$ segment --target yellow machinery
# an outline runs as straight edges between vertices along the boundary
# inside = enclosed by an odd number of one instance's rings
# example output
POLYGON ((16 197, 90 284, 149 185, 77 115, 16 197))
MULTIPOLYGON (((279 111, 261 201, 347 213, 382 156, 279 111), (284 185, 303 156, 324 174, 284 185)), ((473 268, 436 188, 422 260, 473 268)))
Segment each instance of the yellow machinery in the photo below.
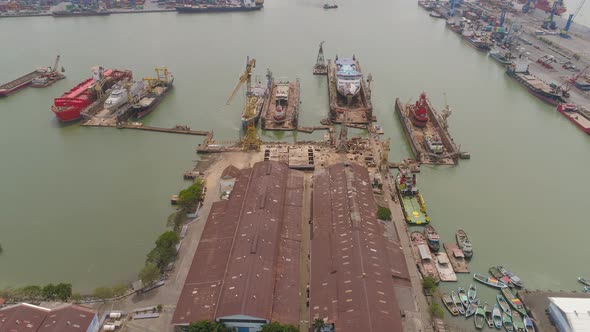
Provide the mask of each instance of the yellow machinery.
MULTIPOLYGON (((247 58, 246 68, 244 72, 240 77, 237 85, 232 92, 226 103, 228 106, 232 100, 239 90, 241 86, 245 83, 247 83, 246 87, 247 97, 246 103, 244 106, 246 110, 252 107, 252 99, 250 95, 251 85, 251 74, 252 70, 255 66, 257 60, 247 58)), ((242 146, 243 151, 259 151, 261 143, 261 139, 258 137, 256 127, 254 121, 250 121, 248 125, 245 133, 241 140, 242 146)))
POLYGON ((170 82, 170 73, 166 67, 157 67, 156 69, 155 67, 156 74, 156 78, 143 78, 143 80, 147 82, 147 86, 148 92, 150 92, 151 93, 153 88, 159 84, 163 83, 165 84, 169 84, 170 82))

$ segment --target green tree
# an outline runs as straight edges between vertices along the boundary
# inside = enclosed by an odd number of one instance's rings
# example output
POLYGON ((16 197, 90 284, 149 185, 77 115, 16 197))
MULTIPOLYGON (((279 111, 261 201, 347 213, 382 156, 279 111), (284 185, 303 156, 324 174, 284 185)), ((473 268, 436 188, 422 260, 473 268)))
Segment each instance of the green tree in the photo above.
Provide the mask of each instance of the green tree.
POLYGON ((202 321, 195 322, 190 324, 189 327, 188 332, 229 332, 232 331, 228 328, 222 323, 218 322, 214 322, 206 320, 202 320, 202 321))
POLYGON ((63 302, 67 301, 71 298, 72 294, 72 285, 67 283, 61 283, 55 286, 55 294, 56 298, 57 298, 63 302))
POLYGON ((325 323, 323 319, 317 318, 316 318, 313 323, 312 328, 313 326, 313 332, 320 332, 322 328, 326 327, 325 326, 325 323))
POLYGON ((159 237, 156 241, 156 246, 147 256, 147 262, 150 262, 154 264, 162 271, 169 263, 173 261, 176 256, 176 246, 180 240, 178 234, 173 231, 167 231, 159 236, 159 237))
POLYGON ((266 324, 262 326, 261 332, 299 332, 298 328, 292 325, 283 325, 278 322, 274 321, 276 322, 271 322, 270 324, 266 324))
POLYGON ((119 284, 112 287, 112 292, 114 297, 118 297, 123 295, 127 293, 129 287, 125 284, 119 284))
POLYGON ((93 292, 92 296, 95 298, 103 300, 109 299, 113 297, 113 293, 111 288, 109 287, 97 287, 93 292))
POLYGON ((203 196, 203 188, 204 184, 202 180, 198 179, 189 187, 181 191, 178 196, 178 202, 181 207, 187 211, 192 210, 196 207, 198 202, 202 200, 203 196))
POLYGON ((167 231, 160 235, 158 239, 156 241, 156 246, 159 247, 168 248, 172 248, 176 246, 178 244, 179 240, 179 236, 173 231, 167 231))
POLYGON ((283 328, 283 332, 300 332, 299 328, 296 327, 296 326, 289 324, 290 325, 285 325, 283 328))
POLYGON ((36 285, 30 285, 20 289, 19 292, 23 297, 27 299, 31 299, 35 300, 41 298, 42 294, 42 289, 40 286, 36 285))
POLYGON ((422 280, 422 285, 425 290, 431 293, 435 291, 437 289, 437 285, 436 281, 433 277, 427 276, 422 280))
POLYGON ((82 300, 82 295, 79 293, 73 293, 71 297, 71 298, 74 302, 78 302, 82 300))
POLYGON ((444 311, 441 306, 437 303, 433 303, 430 307, 430 313, 435 317, 439 318, 443 318, 444 316, 444 311))
POLYGON ((57 295, 56 292, 56 286, 52 284, 48 284, 44 286, 42 290, 42 294, 44 299, 51 301, 55 300, 57 295))
POLYGON ((147 285, 151 284, 159 278, 160 274, 160 269, 153 263, 148 262, 145 265, 142 269, 139 274, 139 277, 145 285, 147 285))
POLYGON ((377 213, 377 215, 378 219, 383 220, 387 220, 387 221, 391 220, 391 213, 390 209, 384 207, 378 206, 377 213))

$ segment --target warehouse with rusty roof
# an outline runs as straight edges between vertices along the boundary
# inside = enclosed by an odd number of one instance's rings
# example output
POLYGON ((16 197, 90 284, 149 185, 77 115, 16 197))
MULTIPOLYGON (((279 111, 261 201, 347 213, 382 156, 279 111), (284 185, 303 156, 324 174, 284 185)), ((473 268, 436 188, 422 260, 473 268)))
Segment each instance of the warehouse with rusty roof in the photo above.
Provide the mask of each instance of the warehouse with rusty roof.
POLYGON ((171 322, 181 330, 192 322, 203 320, 215 320, 224 322, 228 327, 236 327, 240 331, 257 331, 261 325, 273 321, 278 321, 284 324, 299 325, 301 227, 303 195, 303 174, 288 168, 286 164, 270 161, 257 162, 252 168, 232 172, 238 176, 229 199, 213 204, 171 322))
POLYGON ((356 164, 340 163, 318 171, 314 175, 313 185, 312 218, 310 301, 310 320, 322 319, 327 323, 333 324, 336 332, 359 332, 402 331, 401 315, 395 292, 396 279, 400 279, 409 284, 406 264, 399 245, 395 245, 386 237, 384 226, 377 220, 376 213, 377 207, 367 169, 356 164))
POLYGON ((50 309, 25 303, 3 308, 0 312, 0 332, 97 332, 99 329, 99 322, 96 312, 83 306, 67 304, 54 309, 50 309))

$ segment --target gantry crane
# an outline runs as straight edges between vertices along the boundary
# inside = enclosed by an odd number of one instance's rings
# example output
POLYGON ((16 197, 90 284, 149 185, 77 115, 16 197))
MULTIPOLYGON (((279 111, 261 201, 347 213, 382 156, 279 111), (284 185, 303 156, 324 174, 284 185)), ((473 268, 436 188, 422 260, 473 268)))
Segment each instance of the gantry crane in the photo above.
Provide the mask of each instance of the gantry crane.
MULTIPOLYGON (((255 66, 257 60, 248 58, 247 59, 246 68, 244 72, 240 77, 238 83, 230 96, 225 104, 229 105, 234 97, 237 93, 241 86, 246 82, 246 93, 247 99, 245 103, 244 107, 248 107, 251 106, 250 99, 253 98, 258 98, 251 94, 251 76, 252 70, 255 66)), ((258 151, 260 148, 261 140, 258 136, 255 125, 255 121, 249 121, 249 122, 241 142, 243 150, 253 150, 258 151)))
POLYGON ((547 29, 556 30, 557 26, 555 20, 554 21, 554 16, 557 10, 557 7, 560 2, 560 0, 554 0, 553 5, 548 17, 546 19, 542 26, 543 29, 547 29))

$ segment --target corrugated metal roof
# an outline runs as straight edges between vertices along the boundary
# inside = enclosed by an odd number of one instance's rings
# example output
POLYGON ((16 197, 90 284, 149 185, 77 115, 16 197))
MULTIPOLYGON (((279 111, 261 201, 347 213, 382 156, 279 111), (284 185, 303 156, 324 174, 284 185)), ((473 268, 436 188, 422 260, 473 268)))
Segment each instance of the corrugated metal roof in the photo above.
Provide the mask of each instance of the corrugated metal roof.
POLYGON ((88 308, 76 305, 67 305, 53 310, 24 303, 0 310, 0 331, 21 332, 63 332, 86 331, 90 325, 95 316, 95 312, 88 308))
POLYGON ((315 173, 314 177, 313 210, 313 235, 311 245, 311 284, 310 309, 311 319, 319 318, 335 323, 336 331, 346 332, 359 331, 367 332, 380 331, 402 331, 400 310, 395 297, 393 277, 406 276, 405 263, 402 256, 394 252, 396 247, 384 236, 384 227, 377 221, 376 214, 377 207, 373 195, 368 172, 364 167, 354 164, 337 164, 315 173))
POLYGON ((229 201, 214 204, 207 222, 173 318, 173 324, 186 324, 198 320, 239 315, 244 315, 268 320, 279 319, 282 323, 299 324, 299 312, 285 303, 298 303, 299 271, 300 233, 303 180, 302 174, 289 169, 287 165, 276 162, 266 161, 255 164, 252 169, 241 171, 229 201))
POLYGON ((549 301, 553 304, 558 307, 562 314, 562 318, 566 320, 571 330, 575 332, 590 331, 590 298, 576 298, 554 297, 550 297, 549 301))

